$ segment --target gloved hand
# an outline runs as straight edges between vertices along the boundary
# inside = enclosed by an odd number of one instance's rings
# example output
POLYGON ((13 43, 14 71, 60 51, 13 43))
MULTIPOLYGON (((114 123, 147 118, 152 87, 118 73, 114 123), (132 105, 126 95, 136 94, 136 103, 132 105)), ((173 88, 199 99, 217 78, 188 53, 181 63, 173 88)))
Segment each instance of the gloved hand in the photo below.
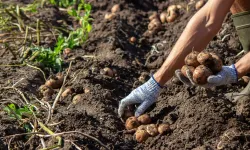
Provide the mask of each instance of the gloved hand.
POLYGON ((136 111, 135 112, 135 116, 137 117, 144 113, 146 109, 152 105, 156 100, 159 94, 161 87, 159 83, 155 80, 153 76, 147 81, 147 82, 133 90, 128 96, 121 100, 120 104, 119 105, 118 113, 119 117, 122 117, 124 112, 124 109, 128 106, 130 105, 139 103, 140 104, 136 111))
POLYGON ((215 75, 212 75, 207 78, 207 81, 208 83, 204 85, 199 85, 195 84, 192 77, 192 74, 188 69, 187 72, 186 71, 188 78, 183 75, 180 70, 181 69, 176 70, 175 73, 176 76, 180 81, 189 86, 199 86, 207 88, 209 88, 217 86, 224 85, 232 83, 236 83, 238 79, 237 71, 234 65, 230 65, 232 66, 223 66, 221 71, 215 75))

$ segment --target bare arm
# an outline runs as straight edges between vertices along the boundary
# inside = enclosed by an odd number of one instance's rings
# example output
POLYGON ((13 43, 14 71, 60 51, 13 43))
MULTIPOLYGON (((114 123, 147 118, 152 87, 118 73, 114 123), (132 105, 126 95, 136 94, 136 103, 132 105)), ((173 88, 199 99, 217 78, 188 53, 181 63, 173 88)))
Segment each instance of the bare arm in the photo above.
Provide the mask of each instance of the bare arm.
POLYGON ((238 78, 240 78, 246 74, 250 72, 250 62, 249 64, 250 56, 250 52, 248 52, 245 56, 240 59, 235 65, 236 69, 238 73, 238 78))
MULTIPOLYGON (((235 0, 209 0, 205 6, 194 15, 187 25, 185 29, 180 37, 166 60, 159 70, 154 74, 154 78, 155 78, 157 82, 163 85, 174 75, 175 70, 179 69, 184 63, 184 59, 187 54, 191 52, 193 47, 196 51, 200 51, 204 49, 211 40, 217 33, 221 27, 222 24, 226 15, 229 11, 234 1, 235 0)), ((244 60, 238 63, 239 68, 243 64, 244 60)))

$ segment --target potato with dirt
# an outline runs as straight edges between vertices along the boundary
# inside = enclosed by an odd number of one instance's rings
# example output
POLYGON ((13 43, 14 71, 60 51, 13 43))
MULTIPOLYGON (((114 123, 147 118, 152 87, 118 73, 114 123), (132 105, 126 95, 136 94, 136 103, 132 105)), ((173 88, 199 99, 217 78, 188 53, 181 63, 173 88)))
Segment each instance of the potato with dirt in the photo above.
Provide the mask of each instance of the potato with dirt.
POLYGON ((189 70, 191 74, 192 72, 192 75, 195 69, 193 66, 184 65, 181 69, 181 73, 186 77, 188 77, 187 74, 188 69, 189 70))
POLYGON ((138 127, 140 124, 136 117, 132 116, 133 117, 129 117, 126 121, 125 126, 127 130, 130 130, 138 127))
POLYGON ((193 80, 196 84, 201 85, 203 85, 207 83, 207 78, 212 75, 213 75, 212 71, 207 67, 203 65, 199 65, 201 66, 196 67, 193 73, 193 80))
POLYGON ((185 58, 185 60, 184 60, 186 65, 196 67, 200 65, 200 63, 198 61, 197 57, 199 53, 200 52, 194 51, 192 51, 192 52, 188 54, 185 58))

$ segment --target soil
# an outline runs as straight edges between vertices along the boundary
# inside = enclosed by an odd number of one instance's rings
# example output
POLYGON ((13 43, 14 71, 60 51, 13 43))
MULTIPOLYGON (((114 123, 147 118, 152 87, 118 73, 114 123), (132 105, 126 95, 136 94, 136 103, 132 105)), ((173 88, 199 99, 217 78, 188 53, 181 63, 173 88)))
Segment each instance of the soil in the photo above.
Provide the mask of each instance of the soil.
MULTIPOLYGON (((150 74, 155 72, 161 65, 178 39, 191 17, 197 12, 192 4, 187 12, 184 8, 180 10, 180 17, 172 23, 164 23, 161 30, 151 35, 145 35, 149 21, 148 17, 155 11, 160 13, 172 4, 187 4, 186 0, 171 0, 167 1, 155 0, 139 0, 135 1, 129 0, 114 1, 102 0, 88 0, 93 8, 91 17, 93 18, 92 24, 93 28, 86 43, 72 52, 68 58, 64 58, 64 76, 72 61, 65 88, 74 88, 74 93, 64 98, 60 98, 50 123, 60 123, 49 128, 56 133, 71 131, 79 131, 94 136, 106 145, 110 149, 124 150, 139 149, 162 149, 181 150, 185 149, 206 150, 216 149, 219 143, 224 150, 236 150, 250 149, 249 137, 248 135, 250 127, 249 120, 249 99, 234 103, 223 94, 231 92, 239 92, 248 84, 241 81, 235 84, 208 89, 202 89, 198 87, 186 87, 174 79, 168 82, 162 90, 156 103, 147 110, 154 123, 170 123, 172 131, 169 135, 150 137, 143 143, 137 143, 133 134, 125 134, 121 131, 125 130, 124 124, 118 116, 117 112, 119 101, 127 95, 135 88, 142 84, 138 79, 142 73, 150 74), (104 15, 109 12, 112 6, 117 3, 121 4, 121 9, 112 21, 105 20, 104 15), (105 67, 109 67, 116 72, 113 78, 99 72, 105 67), (77 94, 81 94, 81 100, 76 104, 72 104, 72 98, 77 94), (133 36, 138 40, 134 44, 128 40, 133 36), (159 52, 153 51, 152 46, 156 47, 159 52)), ((15 67, 0 67, 0 87, 10 86, 19 81, 16 88, 23 92, 33 105, 39 103, 31 97, 35 96, 41 99, 38 89, 45 82, 41 72, 28 66, 19 66, 15 67)), ((206 48, 206 50, 219 54, 225 66, 236 62, 238 58, 235 57, 242 49, 229 12, 220 30, 206 48)), ((25 131, 16 120, 10 119, 2 109, 6 105, 2 104, 0 112, 0 137, 15 134, 24 133, 25 131)), ((103 149, 103 147, 95 141, 78 134, 65 135, 63 139, 74 141, 81 149, 103 149)), ((27 142, 26 136, 12 138, 11 147, 17 149, 34 149, 41 148, 40 139, 36 137, 27 142)), ((51 7, 46 7, 46 14, 42 11, 37 17, 53 23, 62 16, 59 9, 51 7)), ((13 90, 0 89, 0 99, 6 99, 14 101, 19 105, 20 95, 13 90)), ((20 58, 15 58, 10 51, 6 51, 1 54, 0 64, 16 64, 20 58)), ((0 139, 0 149, 8 149, 8 139, 0 139)), ((62 149, 78 149, 66 140, 62 149)), ((45 123, 47 115, 47 111, 41 110, 40 119, 45 123)), ((48 101, 51 105, 60 89, 55 89, 53 96, 48 101)), ((42 68, 48 78, 54 75, 52 71, 42 68)), ((52 145, 51 138, 44 138, 47 146, 52 145)))

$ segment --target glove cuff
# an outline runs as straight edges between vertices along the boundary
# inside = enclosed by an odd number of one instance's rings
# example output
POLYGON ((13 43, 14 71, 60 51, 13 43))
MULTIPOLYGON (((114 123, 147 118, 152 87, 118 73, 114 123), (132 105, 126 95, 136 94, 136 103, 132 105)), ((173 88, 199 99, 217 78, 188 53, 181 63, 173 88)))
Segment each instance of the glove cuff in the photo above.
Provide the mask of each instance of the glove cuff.
POLYGON ((238 73, 234 64, 233 64, 230 66, 229 67, 231 70, 230 71, 232 75, 232 83, 236 83, 238 80, 238 73))
POLYGON ((152 75, 151 77, 146 84, 147 89, 150 91, 159 91, 162 87, 154 78, 152 75))

